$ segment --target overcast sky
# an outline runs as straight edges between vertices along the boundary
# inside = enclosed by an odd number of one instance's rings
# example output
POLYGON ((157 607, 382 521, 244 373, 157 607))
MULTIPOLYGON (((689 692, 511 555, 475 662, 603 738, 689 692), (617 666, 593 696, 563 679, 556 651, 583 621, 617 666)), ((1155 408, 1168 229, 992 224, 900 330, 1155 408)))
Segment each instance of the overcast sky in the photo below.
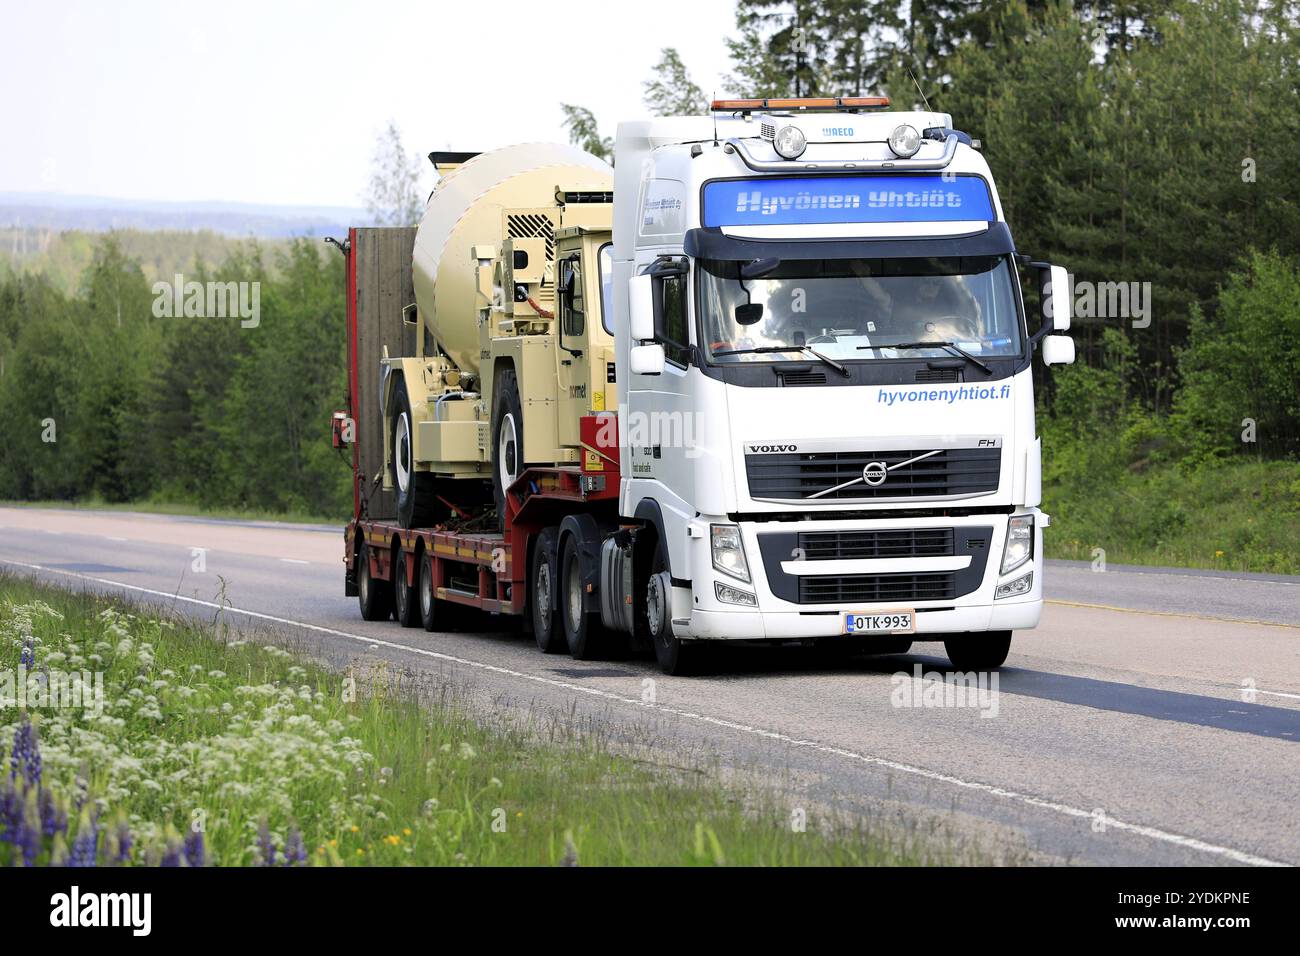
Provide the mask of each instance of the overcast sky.
POLYGON ((564 140, 559 102, 574 102, 594 109, 607 136, 618 120, 642 114, 641 87, 663 46, 675 45, 706 95, 718 89, 729 67, 724 40, 735 29, 732 0, 657 0, 650 5, 598 0, 471 0, 467 2, 228 0, 198 3, 187 0, 0 0, 0 68, 5 80, 0 106, 0 191, 40 191, 152 200, 214 200, 303 205, 361 206, 376 136, 391 118, 398 123, 409 151, 476 150, 522 141, 564 140))

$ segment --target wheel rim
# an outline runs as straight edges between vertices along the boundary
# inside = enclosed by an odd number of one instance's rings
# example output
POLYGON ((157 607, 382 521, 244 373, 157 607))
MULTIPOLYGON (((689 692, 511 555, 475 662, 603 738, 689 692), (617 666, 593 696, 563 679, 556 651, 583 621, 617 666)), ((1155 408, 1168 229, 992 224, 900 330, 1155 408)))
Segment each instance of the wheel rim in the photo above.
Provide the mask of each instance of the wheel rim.
POLYGON ((549 634, 552 623, 551 590, 551 570, 547 561, 539 561, 536 575, 534 600, 538 611, 539 623, 544 634, 549 634))
POLYGON ((363 550, 358 557, 358 590, 362 603, 369 603, 370 595, 370 585, 369 562, 368 555, 363 550))
POLYGON ((502 419, 498 443, 498 461, 499 477, 503 491, 511 485, 517 476, 518 460, 518 446, 513 413, 507 412, 502 419))
POLYGON ((427 619, 430 615, 432 610, 433 597, 431 561, 426 557, 422 560, 421 567, 420 607, 423 617, 427 619))
POLYGON ((647 584, 646 601, 647 617, 650 630, 656 641, 666 644, 668 630, 666 626, 666 600, 661 579, 658 574, 652 574, 647 584))
POLYGON ((398 487, 404 495, 410 486, 411 465, 411 452, 410 421, 406 412, 401 412, 396 421, 397 447, 394 451, 395 468, 398 487))
POLYGON ((567 604, 570 623, 576 627, 581 618, 582 610, 582 600, 581 583, 576 555, 569 563, 567 571, 566 588, 567 604))

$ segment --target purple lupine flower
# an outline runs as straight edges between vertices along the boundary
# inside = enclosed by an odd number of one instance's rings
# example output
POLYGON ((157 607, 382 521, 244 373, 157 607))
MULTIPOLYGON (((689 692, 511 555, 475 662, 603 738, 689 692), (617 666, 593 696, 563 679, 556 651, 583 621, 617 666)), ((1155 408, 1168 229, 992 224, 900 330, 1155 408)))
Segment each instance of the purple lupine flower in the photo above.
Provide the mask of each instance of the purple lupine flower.
POLYGON ((24 865, 28 867, 33 866, 43 844, 36 791, 28 789, 24 800, 14 843, 21 855, 24 865))
POLYGON ((0 777, 0 840, 11 843, 15 843, 22 815, 23 801, 21 792, 13 780, 0 777))
POLYGON ((36 663, 34 647, 24 644, 19 658, 24 669, 29 671, 34 668, 36 663))
POLYGON ((116 852, 112 862, 123 864, 129 862, 131 850, 133 845, 133 836, 128 822, 124 819, 119 819, 115 827, 116 847, 116 852))
POLYGON ((268 823, 263 819, 259 830, 258 847, 261 857, 261 866, 275 866, 276 850, 270 834, 268 823))
POLYGON ((301 865, 306 862, 308 856, 301 833, 297 828, 293 826, 287 836, 284 851, 285 860, 282 865, 287 866, 301 865))
POLYGON ((201 867, 205 865, 206 852, 203 832, 192 830, 185 838, 184 848, 185 858, 190 867, 201 867))
POLYGON ((180 840, 174 836, 167 839, 164 853, 159 864, 162 867, 178 867, 182 866, 182 844, 180 840))
POLYGON ((96 817, 92 816, 84 810, 70 852, 68 866, 73 867, 95 867, 98 862, 98 846, 100 830, 96 817))
POLYGON ((53 793, 50 789, 42 787, 40 790, 39 803, 42 826, 42 832, 45 837, 52 837, 57 833, 66 832, 68 825, 68 815, 64 802, 53 793))
POLYGON ((42 766, 37 731, 25 714, 23 722, 15 731, 13 748, 10 759, 11 769, 11 779, 17 780, 20 770, 28 787, 37 786, 40 781, 42 766))

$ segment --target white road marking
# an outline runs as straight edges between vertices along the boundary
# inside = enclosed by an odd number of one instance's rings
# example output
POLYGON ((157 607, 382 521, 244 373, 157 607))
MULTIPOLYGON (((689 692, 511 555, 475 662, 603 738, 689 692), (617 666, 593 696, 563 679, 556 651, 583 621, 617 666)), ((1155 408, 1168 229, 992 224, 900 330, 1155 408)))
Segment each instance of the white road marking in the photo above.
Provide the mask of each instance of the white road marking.
POLYGON ((285 558, 278 559, 282 562, 301 565, 306 565, 310 562, 304 560, 285 558))
POLYGON ((787 745, 843 758, 1002 798, 1077 819, 1094 821, 1110 828, 1189 849, 1220 856, 1238 863, 1257 866, 1282 867, 1288 864, 1154 827, 1131 823, 1103 814, 1029 794, 838 747, 720 718, 681 710, 602 690, 452 655, 199 599, 88 575, 0 558, 1 563, 84 580, 173 600, 178 600, 256 619, 331 635, 366 644, 372 649, 384 647, 563 689, 625 704, 658 711, 685 719, 780 742, 787 745))
POLYGON ((105 536, 105 540, 122 543, 122 542, 126 542, 130 539, 123 537, 109 536, 105 536))

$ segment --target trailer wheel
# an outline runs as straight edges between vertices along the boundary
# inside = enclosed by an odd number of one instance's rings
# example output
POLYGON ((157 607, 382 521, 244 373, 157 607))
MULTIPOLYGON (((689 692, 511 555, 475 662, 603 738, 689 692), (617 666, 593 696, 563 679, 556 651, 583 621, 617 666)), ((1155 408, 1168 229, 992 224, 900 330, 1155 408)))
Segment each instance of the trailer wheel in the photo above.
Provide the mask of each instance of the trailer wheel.
POLYGON ((435 476, 429 473, 416 471, 413 448, 413 417, 409 398, 404 380, 399 380, 394 388, 391 427, 391 450, 390 475, 395 491, 399 523, 405 528, 428 527, 447 516, 447 510, 434 495, 435 476))
POLYGON ((954 669, 965 671, 982 671, 1000 668, 1008 657, 1012 636, 1012 631, 995 631, 984 633, 970 633, 953 635, 944 640, 944 647, 954 669))
POLYGON ((381 581, 374 578, 370 570, 370 549, 364 542, 359 548, 356 561, 357 592, 361 614, 364 620, 371 621, 388 620, 392 611, 390 582, 381 581))
POLYGON ((535 537, 533 544, 528 597, 532 627, 538 647, 545 653, 557 653, 567 649, 566 637, 559 624, 560 616, 557 605, 558 587, 557 558, 555 544, 556 530, 548 527, 535 537))
POLYGON ((414 627, 420 623, 419 606, 415 587, 408 583, 405 556, 400 547, 393 547, 392 569, 394 604, 394 618, 404 627, 414 627))
POLYGON ((604 651, 605 633, 598 614, 584 612, 584 590, 576 536, 570 533, 565 538, 561 549, 560 574, 557 583, 557 594, 559 615, 570 656, 578 660, 589 660, 599 658, 604 651))
POLYGON ((494 386, 495 397, 492 418, 492 454, 493 482, 499 529, 504 530, 506 509, 505 492, 523 470, 523 413, 518 391, 517 377, 513 368, 505 368, 500 373, 494 386))
POLYGON ((421 623, 425 631, 431 632, 435 630, 435 618, 438 607, 436 602, 433 569, 433 560, 430 551, 424 551, 421 556, 418 577, 419 614, 421 623))
POLYGON ((645 584, 644 601, 644 623, 654 649, 657 661, 662 672, 671 675, 685 675, 698 672, 703 648, 683 642, 672 633, 672 585, 662 541, 656 541, 654 558, 645 584))

